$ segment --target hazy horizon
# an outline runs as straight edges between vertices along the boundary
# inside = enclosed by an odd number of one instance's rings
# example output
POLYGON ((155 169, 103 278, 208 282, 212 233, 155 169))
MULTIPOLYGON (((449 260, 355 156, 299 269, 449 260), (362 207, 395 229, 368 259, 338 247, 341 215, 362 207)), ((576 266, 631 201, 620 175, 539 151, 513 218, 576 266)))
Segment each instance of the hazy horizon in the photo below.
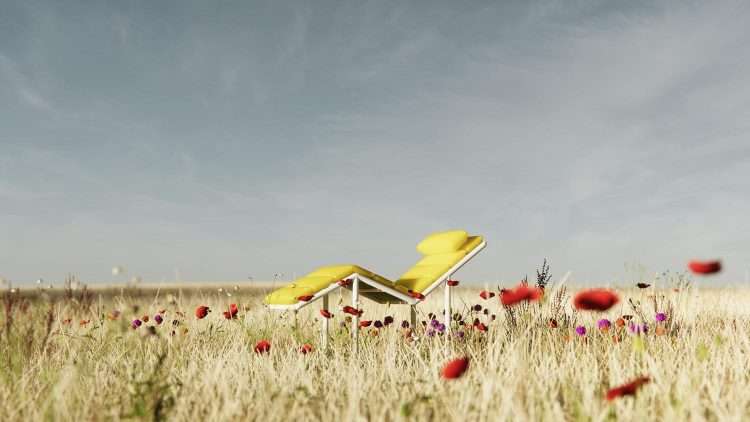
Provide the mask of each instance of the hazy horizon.
POLYGON ((725 271, 700 283, 746 282, 750 256, 750 2, 536 2, 407 4, 400 2, 104 2, 3 1, 0 18, 0 277, 19 283, 60 280, 72 272, 85 281, 112 282, 111 267, 119 265, 147 281, 272 279, 274 274, 303 274, 324 264, 355 263, 394 279, 418 259, 415 244, 432 231, 460 228, 486 237, 489 246, 457 274, 460 280, 519 280, 549 258, 554 279, 572 270, 571 283, 625 281, 667 270, 683 272, 689 259, 722 259, 725 271))

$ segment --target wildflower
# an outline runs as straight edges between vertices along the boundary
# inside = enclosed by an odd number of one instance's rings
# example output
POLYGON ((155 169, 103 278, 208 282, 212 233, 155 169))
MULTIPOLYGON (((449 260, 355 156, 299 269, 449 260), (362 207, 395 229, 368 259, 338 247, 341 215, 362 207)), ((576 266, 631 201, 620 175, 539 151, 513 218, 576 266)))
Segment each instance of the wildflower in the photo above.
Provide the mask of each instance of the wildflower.
POLYGON ((435 328, 441 323, 436 319, 432 319, 430 322, 430 326, 434 328, 435 328))
POLYGON ((487 331, 487 327, 486 325, 482 323, 479 323, 475 325, 474 328, 481 332, 485 332, 487 331))
POLYGON ((393 323, 394 322, 394 318, 391 316, 385 316, 383 321, 383 325, 386 326, 387 326, 393 323))
POLYGON ((163 320, 163 318, 161 314, 157 314, 154 316, 154 320, 157 324, 158 325, 162 324, 163 320))
POLYGON ((343 308, 343 312, 354 316, 361 316, 363 312, 362 310, 359 310, 350 306, 344 306, 343 308))
POLYGON ((456 331, 454 334, 455 337, 459 339, 463 339, 465 335, 464 331, 456 331))
POLYGON ((235 319, 237 318, 238 310, 239 310, 236 304, 230 304, 229 309, 228 311, 224 311, 223 314, 226 319, 235 319))
POLYGON ((434 337, 435 333, 435 330, 433 328, 429 328, 429 329, 425 331, 425 334, 429 337, 434 337))
POLYGON ((90 320, 81 320, 80 319, 79 324, 81 327, 85 326, 90 323, 90 320))
POLYGON ((416 299, 423 300, 425 297, 422 293, 411 290, 408 290, 408 292, 409 296, 416 299))
POLYGON ((600 319, 597 323, 598 328, 601 330, 609 330, 610 326, 611 328, 611 324, 610 320, 606 319, 600 319))
POLYGON ((548 327, 552 328, 556 328, 558 327, 558 323, 555 318, 551 318, 548 322, 548 327))
POLYGON ((257 342, 254 348, 255 353, 260 354, 269 352, 271 347, 271 343, 267 340, 263 339, 257 342))
POLYGON ((147 315, 145 315, 141 318, 143 322, 147 323, 149 320, 149 316, 147 315))
POLYGON ((142 324, 143 322, 139 319, 135 319, 131 322, 131 326, 134 330, 135 329, 139 328, 142 324))
POLYGON ((484 316, 485 315, 489 315, 489 309, 485 308, 483 311, 484 316))
POLYGON ((705 275, 717 273, 721 270, 721 262, 717 260, 709 261, 703 261, 693 260, 688 263, 689 268, 694 274, 705 275))
POLYGON ((574 298, 574 305, 576 309, 583 310, 606 311, 620 301, 619 298, 613 291, 606 289, 589 289, 579 292, 574 298))
POLYGON ((372 321, 368 320, 363 320, 359 322, 359 326, 360 328, 364 328, 369 327, 372 323, 372 321))
POLYGON ((404 320, 403 320, 401 324, 401 327, 404 329, 408 329, 410 325, 408 321, 404 320))
POLYGON ((644 334, 648 333, 649 328, 647 324, 639 325, 634 323, 630 323, 628 327, 629 331, 634 334, 639 335, 642 333, 644 334))
POLYGON ((521 284, 514 289, 505 289, 501 292, 500 299, 503 306, 512 306, 523 301, 537 301, 542 297, 543 291, 538 288, 531 288, 524 284, 521 284))
POLYGON ((445 331, 446 327, 445 324, 441 323, 434 328, 440 333, 446 332, 445 331))
POLYGON ((375 320, 373 324, 374 327, 379 329, 383 327, 383 323, 379 320, 375 320))
POLYGON ((485 290, 482 290, 479 295, 482 299, 486 300, 495 296, 495 295, 493 292, 489 292, 485 290))
POLYGON ((490 317, 493 322, 496 318, 496 315, 494 314, 493 313, 490 317))
POLYGON ((657 322, 662 322, 666 320, 666 314, 660 312, 655 315, 655 318, 657 322))
POLYGON ((445 365, 442 370, 442 377, 445 379, 456 379, 462 376, 468 368, 469 364, 469 357, 464 357, 452 360, 445 365))
POLYGON ((476 304, 475 306, 474 304, 473 310, 476 312, 480 312, 482 310, 482 306, 478 304, 476 304))
POLYGON ((447 285, 453 287, 457 286, 459 285, 459 281, 455 280, 447 280, 447 285))
POLYGON ((586 328, 583 326, 577 326, 575 330, 576 333, 580 336, 585 336, 586 334, 586 328))
POLYGON ((313 295, 304 295, 297 297, 297 300, 300 301, 306 302, 311 300, 313 297, 313 295))
POLYGON ((320 309, 320 313, 324 318, 329 319, 333 317, 333 314, 328 311, 329 310, 324 309, 320 309))
POLYGON ((650 381, 649 377, 642 376, 630 382, 609 390, 606 395, 606 400, 611 401, 619 397, 628 396, 634 396, 639 388, 650 381))
POLYGON ((202 319, 206 317, 210 311, 210 308, 206 306, 202 305, 196 308, 195 314, 198 319, 202 319))
POLYGON ((313 350, 313 346, 307 343, 305 344, 303 344, 300 348, 300 353, 305 354, 311 353, 313 350))

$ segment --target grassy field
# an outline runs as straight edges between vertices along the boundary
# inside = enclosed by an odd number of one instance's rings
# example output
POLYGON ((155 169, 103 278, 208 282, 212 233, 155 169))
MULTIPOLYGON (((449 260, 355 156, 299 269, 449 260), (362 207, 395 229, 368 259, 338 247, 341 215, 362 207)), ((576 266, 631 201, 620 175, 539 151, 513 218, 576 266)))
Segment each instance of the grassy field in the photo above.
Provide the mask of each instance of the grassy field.
POLYGON ((349 304, 349 296, 332 295, 332 341, 327 351, 320 348, 318 302, 298 314, 297 318, 262 308, 263 288, 194 286, 180 290, 120 289, 90 291, 80 288, 42 294, 32 289, 4 293, 0 345, 0 414, 3 420, 112 420, 126 419, 215 420, 243 419, 256 420, 635 420, 746 420, 750 412, 750 290, 697 288, 693 286, 619 289, 620 303, 604 314, 577 312, 571 307, 571 291, 559 286, 549 286, 542 301, 505 309, 496 297, 482 300, 478 288, 459 286, 455 307, 465 325, 454 321, 453 334, 428 335, 429 312, 440 313, 442 294, 434 295, 419 306, 419 325, 408 330, 400 326, 408 317, 408 307, 363 303, 364 320, 381 320, 390 315, 396 322, 386 327, 361 329, 359 355, 351 356, 350 326, 338 306, 349 304), (608 401, 603 398, 608 389, 641 376, 652 378, 635 396, 608 401), (468 356, 471 363, 462 378, 452 380, 441 379, 441 368, 449 359, 468 356), (614 322, 623 315, 632 315, 630 322, 649 325, 648 333, 635 334, 614 322), (256 354, 253 348, 260 339, 271 341, 270 353, 256 354), (233 303, 238 305, 237 319, 226 320, 222 313, 233 303), (614 325, 607 331, 596 328, 598 318, 610 318, 614 325), (195 310, 201 304, 212 310, 205 319, 196 319, 195 310), (312 353, 302 354, 299 350, 305 342, 313 346, 312 353), (472 327, 476 318, 488 328, 485 332, 472 327), (655 313, 665 312, 667 319, 657 324, 655 313), (131 321, 149 319, 135 330, 131 321), (586 327, 586 335, 575 333, 578 326, 586 327), (164 321, 156 324, 157 313, 164 321))

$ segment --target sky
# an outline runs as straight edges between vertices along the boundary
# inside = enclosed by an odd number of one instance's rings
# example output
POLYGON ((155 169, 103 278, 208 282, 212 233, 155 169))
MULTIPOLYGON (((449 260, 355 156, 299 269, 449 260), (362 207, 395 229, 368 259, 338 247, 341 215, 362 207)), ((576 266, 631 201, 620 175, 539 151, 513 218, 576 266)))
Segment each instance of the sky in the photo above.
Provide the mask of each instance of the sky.
POLYGON ((430 232, 458 228, 485 236, 489 246, 456 275, 465 281, 514 283, 548 258, 554 279, 571 270, 571 283, 631 283, 663 271, 682 272, 690 258, 722 258, 723 274, 700 283, 746 282, 750 261, 750 25, 750 3, 693 1, 342 2, 68 1, 0 0, 0 277, 17 282, 58 281, 71 272, 86 282, 111 282, 115 264, 146 281, 267 280, 280 273, 287 279, 326 264, 355 263, 394 279, 419 258, 414 245, 430 232))

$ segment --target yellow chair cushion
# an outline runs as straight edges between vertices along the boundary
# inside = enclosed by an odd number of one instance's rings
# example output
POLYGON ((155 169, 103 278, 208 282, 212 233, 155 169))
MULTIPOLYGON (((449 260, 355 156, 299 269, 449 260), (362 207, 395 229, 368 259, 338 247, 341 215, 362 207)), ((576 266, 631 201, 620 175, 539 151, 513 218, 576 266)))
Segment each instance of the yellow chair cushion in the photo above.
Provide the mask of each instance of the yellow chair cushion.
POLYGON ((425 256, 419 261, 396 281, 396 286, 402 286, 409 290, 420 292, 424 291, 455 265, 459 262, 470 252, 477 248, 483 241, 482 236, 472 236, 467 239, 464 244, 459 246, 457 252, 438 253, 425 256))
POLYGON ((440 254, 458 251, 466 242, 468 238, 468 232, 461 230, 452 230, 454 231, 449 231, 433 233, 422 240, 417 246, 417 250, 424 255, 440 254))

